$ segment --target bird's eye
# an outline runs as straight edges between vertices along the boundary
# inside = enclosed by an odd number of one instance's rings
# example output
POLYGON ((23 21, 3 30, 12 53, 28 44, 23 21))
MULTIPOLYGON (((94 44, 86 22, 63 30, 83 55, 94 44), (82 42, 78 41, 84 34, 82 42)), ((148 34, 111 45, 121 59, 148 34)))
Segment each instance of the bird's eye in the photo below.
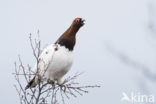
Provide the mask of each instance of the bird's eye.
POLYGON ((75 21, 76 22, 80 22, 81 19, 80 18, 76 18, 75 21))
POLYGON ((74 21, 79 22, 81 20, 76 20, 74 21))

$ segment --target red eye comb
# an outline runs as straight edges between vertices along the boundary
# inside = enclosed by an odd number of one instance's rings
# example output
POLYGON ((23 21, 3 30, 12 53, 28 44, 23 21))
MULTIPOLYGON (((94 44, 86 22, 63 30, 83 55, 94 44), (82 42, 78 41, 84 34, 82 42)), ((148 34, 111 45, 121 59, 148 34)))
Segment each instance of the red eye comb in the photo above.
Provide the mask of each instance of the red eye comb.
POLYGON ((74 20, 81 20, 81 18, 77 18, 74 20))

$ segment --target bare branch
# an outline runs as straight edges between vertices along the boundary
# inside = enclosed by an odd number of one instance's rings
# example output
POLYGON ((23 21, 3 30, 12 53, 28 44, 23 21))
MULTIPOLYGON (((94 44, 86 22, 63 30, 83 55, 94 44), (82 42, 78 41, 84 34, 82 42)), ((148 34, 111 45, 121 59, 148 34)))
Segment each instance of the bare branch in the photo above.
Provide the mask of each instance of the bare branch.
MULTIPOLYGON (((52 84, 47 81, 48 82, 44 82, 40 80, 39 79, 39 83, 35 88, 31 88, 27 90, 24 89, 26 84, 31 80, 31 78, 35 76, 39 77, 39 62, 42 61, 39 57, 41 53, 41 48, 40 50, 41 44, 41 42, 39 38, 39 30, 38 32, 38 39, 35 39, 33 45, 33 41, 31 35, 31 33, 29 39, 30 39, 30 43, 32 51, 33 51, 33 55, 35 58, 37 65, 36 64, 37 69, 36 72, 29 66, 31 65, 27 65, 27 67, 25 67, 22 61, 20 55, 18 58, 18 65, 15 61, 15 71, 13 74, 15 77, 16 82, 17 80, 17 84, 15 85, 14 86, 20 99, 20 104, 49 104, 49 103, 53 104, 57 104, 61 102, 64 104, 65 104, 65 99, 67 98, 68 100, 71 96, 76 97, 77 97, 77 93, 79 95, 83 95, 84 93, 88 93, 88 90, 85 89, 92 88, 97 88, 101 86, 94 85, 82 86, 77 82, 76 81, 78 78, 82 73, 77 73, 73 76, 70 76, 68 77, 64 80, 62 85, 60 85, 56 83, 52 83, 52 84), (62 99, 63 100, 59 100, 57 99, 58 97, 62 99), (23 84, 24 82, 25 84, 23 84)), ((45 70, 47 69, 49 65, 48 64, 45 70)), ((53 56, 52 54, 52 58, 53 60, 53 56)), ((52 60, 51 61, 52 63, 52 60)))

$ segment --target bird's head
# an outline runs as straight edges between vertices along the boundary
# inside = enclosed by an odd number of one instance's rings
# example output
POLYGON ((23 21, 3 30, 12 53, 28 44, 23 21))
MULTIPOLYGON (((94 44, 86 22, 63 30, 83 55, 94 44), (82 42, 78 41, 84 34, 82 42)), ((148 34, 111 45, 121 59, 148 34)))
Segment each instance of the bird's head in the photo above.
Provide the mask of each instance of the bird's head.
POLYGON ((84 19, 80 18, 75 18, 73 22, 73 25, 79 27, 83 26, 85 21, 84 19))

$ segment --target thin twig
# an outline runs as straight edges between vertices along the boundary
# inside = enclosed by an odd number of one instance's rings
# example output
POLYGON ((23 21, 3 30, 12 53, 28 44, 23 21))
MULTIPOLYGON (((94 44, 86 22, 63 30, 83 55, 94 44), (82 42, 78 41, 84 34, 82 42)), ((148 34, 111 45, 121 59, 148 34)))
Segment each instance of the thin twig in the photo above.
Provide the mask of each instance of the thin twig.
MULTIPOLYGON (((30 38, 30 42, 31 48, 33 52, 33 56, 35 57, 36 63, 36 72, 31 68, 29 64, 25 67, 22 61, 20 55, 18 58, 18 65, 15 61, 15 71, 13 74, 15 77, 16 82, 17 80, 17 84, 15 85, 14 86, 20 99, 20 104, 58 104, 59 102, 63 102, 61 103, 65 104, 65 98, 70 99, 71 96, 76 97, 77 97, 77 94, 82 96, 84 93, 88 93, 87 89, 90 88, 96 88, 101 87, 97 85, 81 86, 79 85, 81 84, 75 81, 79 78, 78 77, 83 73, 77 73, 73 76, 70 76, 68 77, 64 80, 62 85, 60 85, 57 83, 51 84, 47 81, 48 82, 45 82, 40 79, 39 72, 39 63, 43 61, 43 60, 39 58, 41 53, 41 48, 40 50, 41 45, 41 41, 39 39, 39 30, 38 33, 38 39, 35 39, 35 45, 33 45, 31 34, 30 35, 29 40, 30 38), (37 76, 39 80, 37 80, 39 83, 36 87, 25 90, 25 85, 23 85, 23 82, 27 82, 26 83, 30 82, 31 78, 35 76, 36 78, 37 76), (58 101, 58 96, 62 97, 60 98, 62 99, 58 101), (26 81, 21 80, 19 79, 22 78, 26 81)), ((45 65, 45 71, 48 69, 49 65, 45 65)), ((53 60, 50 60, 50 62, 53 62, 53 60)), ((53 58, 54 53, 51 57, 53 58)), ((57 48, 57 45, 56 46, 57 48)))

